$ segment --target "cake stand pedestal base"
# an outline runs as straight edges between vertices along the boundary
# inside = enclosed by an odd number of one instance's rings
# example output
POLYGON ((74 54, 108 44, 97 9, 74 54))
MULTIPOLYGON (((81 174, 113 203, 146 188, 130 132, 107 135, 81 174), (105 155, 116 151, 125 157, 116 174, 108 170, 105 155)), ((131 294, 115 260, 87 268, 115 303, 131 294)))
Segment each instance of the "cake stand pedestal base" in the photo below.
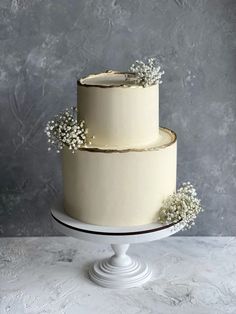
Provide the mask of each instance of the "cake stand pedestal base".
POLYGON ((128 255, 126 253, 129 247, 129 244, 112 244, 111 246, 115 254, 109 258, 96 262, 90 267, 89 272, 89 276, 92 281, 101 286, 109 288, 128 288, 138 286, 143 284, 149 280, 152 273, 149 267, 145 262, 138 258, 132 258, 128 255))
POLYGON ((107 244, 111 244, 114 254, 109 258, 100 261, 96 261, 89 269, 89 278, 95 283, 103 287, 112 288, 128 288, 142 285, 150 279, 152 272, 147 264, 141 259, 135 257, 131 257, 126 254, 130 244, 135 243, 142 243, 161 239, 169 236, 177 232, 182 229, 184 225, 180 222, 175 224, 162 225, 158 223, 154 223, 146 225, 126 227, 112 227, 89 224, 79 221, 69 216, 64 210, 62 204, 57 204, 51 209, 52 221, 55 228, 60 232, 68 236, 74 237, 83 240, 107 244))

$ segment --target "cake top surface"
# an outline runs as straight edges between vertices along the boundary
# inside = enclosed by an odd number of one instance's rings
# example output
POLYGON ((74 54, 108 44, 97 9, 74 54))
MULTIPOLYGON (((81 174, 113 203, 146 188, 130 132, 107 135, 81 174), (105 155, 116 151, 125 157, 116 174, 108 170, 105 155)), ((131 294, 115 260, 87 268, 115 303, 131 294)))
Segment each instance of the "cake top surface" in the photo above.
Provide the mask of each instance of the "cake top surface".
POLYGON ((161 82, 161 76, 165 73, 161 69, 159 61, 155 58, 149 58, 145 62, 137 60, 131 65, 128 71, 124 72, 109 70, 103 73, 93 74, 89 75, 86 77, 82 78, 78 81, 78 85, 88 87, 147 87, 163 83, 161 82))
POLYGON ((89 87, 89 86, 98 87, 142 87, 137 81, 134 74, 132 73, 126 72, 122 72, 110 70, 109 71, 102 73, 88 75, 87 77, 81 78, 78 82, 79 85, 89 87))

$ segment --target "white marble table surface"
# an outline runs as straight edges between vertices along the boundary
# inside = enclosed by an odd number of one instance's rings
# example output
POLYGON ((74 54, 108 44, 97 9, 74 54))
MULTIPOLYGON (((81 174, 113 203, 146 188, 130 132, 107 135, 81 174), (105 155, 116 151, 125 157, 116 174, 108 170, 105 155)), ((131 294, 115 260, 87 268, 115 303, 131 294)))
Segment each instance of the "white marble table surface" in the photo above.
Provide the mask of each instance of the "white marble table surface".
POLYGON ((111 250, 108 246, 89 243, 66 237, 44 237, 39 238, 0 238, 0 314, 37 313, 78 314, 88 313, 103 314, 125 314, 148 313, 167 314, 172 313, 179 314, 217 314, 236 313, 236 238, 230 237, 173 237, 150 243, 132 245, 128 253, 138 256, 144 256, 153 268, 153 277, 148 283, 141 287, 122 290, 111 290, 99 287, 88 280, 87 275, 88 266, 96 259, 104 258, 111 255, 111 250))

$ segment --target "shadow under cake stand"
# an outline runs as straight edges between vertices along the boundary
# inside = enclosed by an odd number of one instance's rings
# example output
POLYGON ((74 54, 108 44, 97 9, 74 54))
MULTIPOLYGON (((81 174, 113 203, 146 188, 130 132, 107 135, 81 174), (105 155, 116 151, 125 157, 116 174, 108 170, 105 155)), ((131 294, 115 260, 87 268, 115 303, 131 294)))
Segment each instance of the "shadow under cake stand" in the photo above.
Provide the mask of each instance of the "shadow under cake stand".
POLYGON ((51 211, 52 221, 54 226, 57 230, 65 235, 88 241, 111 244, 111 246, 115 254, 109 258, 107 258, 96 262, 89 268, 89 278, 95 283, 101 286, 109 288, 128 288, 142 285, 151 278, 152 272, 150 268, 146 262, 140 258, 128 256, 126 253, 131 243, 141 243, 158 240, 169 236, 179 231, 183 228, 183 224, 181 222, 174 224, 162 225, 158 223, 154 223, 140 226, 124 227, 115 227, 101 226, 84 223, 73 218, 66 214, 61 204, 52 207, 51 211))

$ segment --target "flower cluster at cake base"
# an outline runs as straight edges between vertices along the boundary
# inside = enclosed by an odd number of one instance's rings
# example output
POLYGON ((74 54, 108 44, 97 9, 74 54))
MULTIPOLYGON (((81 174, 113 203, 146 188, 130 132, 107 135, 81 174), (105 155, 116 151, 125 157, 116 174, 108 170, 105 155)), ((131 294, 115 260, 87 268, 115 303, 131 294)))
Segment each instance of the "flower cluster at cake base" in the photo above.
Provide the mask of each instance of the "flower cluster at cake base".
POLYGON ((138 60, 136 60, 134 64, 133 63, 129 69, 129 71, 135 74, 137 83, 143 86, 144 87, 152 85, 159 83, 160 84, 162 83, 161 78, 161 77, 164 73, 164 71, 161 71, 161 67, 160 64, 156 58, 148 58, 146 62, 146 63, 142 61, 138 60))
POLYGON ((159 212, 159 221, 164 224, 165 223, 176 223, 181 222, 184 226, 183 230, 191 228, 195 223, 194 221, 199 213, 203 211, 195 189, 188 181, 187 183, 183 183, 181 187, 177 191, 177 192, 168 197, 164 202, 159 212))
POLYGON ((74 153, 78 149, 86 144, 86 135, 88 131, 85 126, 85 122, 83 121, 78 122, 76 116, 77 107, 71 107, 70 109, 66 109, 65 112, 61 113, 60 115, 56 115, 53 120, 49 121, 45 129, 46 135, 47 133, 49 146, 48 150, 51 150, 52 147, 55 147, 58 153, 66 146, 74 153))

